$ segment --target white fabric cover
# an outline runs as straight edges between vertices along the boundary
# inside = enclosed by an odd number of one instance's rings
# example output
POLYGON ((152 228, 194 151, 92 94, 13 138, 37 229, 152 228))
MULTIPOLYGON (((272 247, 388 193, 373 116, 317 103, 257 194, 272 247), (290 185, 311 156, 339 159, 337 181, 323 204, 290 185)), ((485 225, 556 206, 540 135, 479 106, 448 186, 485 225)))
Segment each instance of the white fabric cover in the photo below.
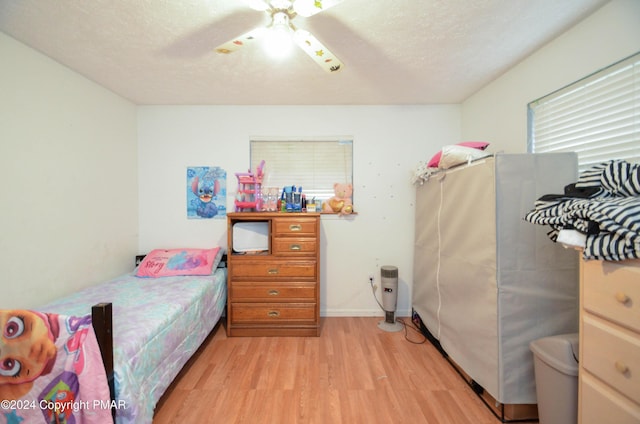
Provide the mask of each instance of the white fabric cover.
POLYGON ((412 298, 413 308, 453 361, 502 404, 536 404, 533 358, 529 348, 530 342, 539 338, 578 331, 578 252, 564 248, 550 241, 541 227, 525 222, 523 218, 539 196, 550 193, 562 193, 565 185, 575 181, 577 174, 577 159, 575 154, 500 154, 438 174, 417 188, 414 275, 412 298))

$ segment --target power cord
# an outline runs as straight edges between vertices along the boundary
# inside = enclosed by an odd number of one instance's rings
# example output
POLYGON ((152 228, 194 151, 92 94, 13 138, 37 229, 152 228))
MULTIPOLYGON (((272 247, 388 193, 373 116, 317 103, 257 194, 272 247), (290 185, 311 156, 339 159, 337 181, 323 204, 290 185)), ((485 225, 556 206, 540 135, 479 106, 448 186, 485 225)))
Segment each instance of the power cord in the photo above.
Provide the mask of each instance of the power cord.
POLYGON ((414 325, 416 324, 412 322, 413 326, 408 326, 404 321, 402 318, 396 318, 396 321, 400 322, 403 326, 405 330, 405 334, 404 336, 407 341, 413 344, 423 344, 427 341, 427 337, 414 325), (410 329, 414 331, 419 334, 422 338, 422 340, 416 341, 410 339, 408 333, 408 329, 410 329))
POLYGON ((379 306, 385 313, 389 312, 393 312, 391 311, 386 311, 383 306, 379 301, 375 293, 375 287, 373 284, 373 277, 369 277, 369 280, 372 291, 373 296, 379 306))
MULTIPOLYGON (((422 344, 426 342, 427 338, 420 330, 412 321, 413 326, 408 326, 402 318, 396 317, 396 321, 402 324, 404 331, 404 339, 413 344, 422 344), (415 341, 410 339, 409 337, 408 328, 418 333, 423 339, 419 341, 415 341)), ((378 299, 375 293, 375 288, 373 284, 373 278, 370 276, 369 280, 372 291, 373 296, 379 306, 385 313, 390 312, 394 311, 386 311, 383 306, 378 299)))

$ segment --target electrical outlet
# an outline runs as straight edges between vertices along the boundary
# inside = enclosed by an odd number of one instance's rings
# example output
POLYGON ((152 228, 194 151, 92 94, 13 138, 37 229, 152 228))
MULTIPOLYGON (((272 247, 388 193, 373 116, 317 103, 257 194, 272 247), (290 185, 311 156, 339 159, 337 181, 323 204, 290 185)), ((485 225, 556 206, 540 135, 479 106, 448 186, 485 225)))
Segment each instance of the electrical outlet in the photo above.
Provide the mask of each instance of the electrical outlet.
POLYGON ((368 280, 369 284, 372 284, 374 281, 374 276, 375 275, 371 274, 368 276, 368 280))

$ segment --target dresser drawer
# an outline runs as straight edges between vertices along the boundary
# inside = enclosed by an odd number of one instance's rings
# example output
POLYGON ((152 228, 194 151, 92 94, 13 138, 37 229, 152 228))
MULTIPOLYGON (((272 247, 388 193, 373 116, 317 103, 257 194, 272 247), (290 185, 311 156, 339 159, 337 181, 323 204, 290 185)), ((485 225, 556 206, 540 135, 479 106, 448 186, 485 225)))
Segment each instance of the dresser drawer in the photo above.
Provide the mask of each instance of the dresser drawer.
POLYGON ((306 237, 316 238, 316 230, 317 220, 312 217, 307 218, 303 217, 284 217, 273 221, 273 231, 275 237, 289 236, 306 237))
POLYGON ((602 424, 606 423, 625 424, 638 424, 640 421, 640 406, 633 403, 606 385, 587 373, 581 374, 580 397, 581 395, 580 404, 581 404, 580 419, 581 424, 602 424))
POLYGON ((640 403, 640 336, 622 328, 611 325, 606 322, 595 317, 584 315, 582 328, 583 334, 583 340, 580 348, 583 352, 581 365, 588 371, 637 403, 640 403))
POLYGON ((317 244, 316 239, 304 238, 278 237, 280 238, 274 238, 272 249, 273 255, 286 256, 298 256, 311 255, 315 256, 317 244))
POLYGON ((234 324, 282 324, 286 323, 309 324, 316 324, 316 303, 297 303, 293 304, 283 303, 264 304, 256 303, 233 303, 231 306, 231 323, 234 324))
POLYGON ((236 281, 231 283, 231 297, 234 302, 301 302, 315 302, 316 296, 316 283, 284 283, 242 282, 236 281))
POLYGON ((583 309, 594 313, 640 333, 640 261, 634 260, 632 261, 613 262, 603 261, 584 261, 583 266, 584 278, 583 285, 583 309))
POLYGON ((266 261, 234 261, 229 270, 230 278, 250 278, 255 279, 259 278, 274 279, 285 277, 290 277, 298 279, 305 278, 315 280, 316 276, 316 260, 274 260, 266 261))

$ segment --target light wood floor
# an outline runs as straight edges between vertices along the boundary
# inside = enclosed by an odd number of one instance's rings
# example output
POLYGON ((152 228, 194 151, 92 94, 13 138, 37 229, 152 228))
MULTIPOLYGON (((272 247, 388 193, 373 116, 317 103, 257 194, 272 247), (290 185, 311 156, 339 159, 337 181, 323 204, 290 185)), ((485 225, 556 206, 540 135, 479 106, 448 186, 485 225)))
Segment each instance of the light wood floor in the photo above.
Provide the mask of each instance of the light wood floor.
MULTIPOLYGON (((495 424, 500 422, 430 343, 414 344, 406 340, 404 332, 388 333, 377 328, 379 317, 322 318, 321 337, 226 337, 224 326, 220 325, 186 366, 158 404, 153 423, 272 423, 276 424, 301 423, 362 423, 495 424)), ((409 328, 407 338, 419 342, 423 340, 423 336, 409 328)), ((405 318, 408 327, 412 327, 409 319, 405 318)))

